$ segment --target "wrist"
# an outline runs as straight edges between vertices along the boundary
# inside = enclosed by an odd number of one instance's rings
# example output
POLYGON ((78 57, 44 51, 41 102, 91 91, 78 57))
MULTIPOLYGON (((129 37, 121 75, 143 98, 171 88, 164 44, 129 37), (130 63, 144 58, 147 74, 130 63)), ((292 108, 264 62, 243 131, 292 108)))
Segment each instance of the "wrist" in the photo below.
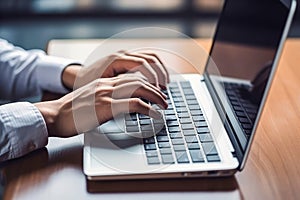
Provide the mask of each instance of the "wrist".
POLYGON ((56 120, 58 116, 59 112, 59 107, 60 109, 61 104, 60 100, 55 100, 53 101, 48 101, 36 103, 34 104, 38 109, 42 115, 46 124, 47 129, 48 133, 48 136, 54 136, 58 130, 57 131, 56 124, 56 120))
POLYGON ((81 66, 79 65, 70 65, 68 66, 63 70, 62 75, 62 82, 65 87, 71 90, 73 90, 75 81, 78 73, 81 68, 81 66))

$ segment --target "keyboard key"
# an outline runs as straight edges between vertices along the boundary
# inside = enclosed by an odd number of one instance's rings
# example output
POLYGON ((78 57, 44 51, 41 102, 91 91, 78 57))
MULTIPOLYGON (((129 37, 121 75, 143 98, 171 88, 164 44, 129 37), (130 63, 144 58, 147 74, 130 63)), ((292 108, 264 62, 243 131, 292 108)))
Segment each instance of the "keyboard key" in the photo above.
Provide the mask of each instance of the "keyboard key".
POLYGON ((173 132, 180 132, 181 131, 179 127, 173 126, 175 127, 168 127, 168 129, 170 133, 173 132))
POLYGON ((245 123, 250 124, 250 120, 249 122, 248 118, 244 117, 239 117, 238 119, 241 123, 245 123))
POLYGON ((185 139, 187 143, 197 143, 198 141, 196 136, 185 136, 185 139))
POLYGON ((177 107, 186 107, 185 103, 181 102, 176 102, 175 105, 177 107))
POLYGON ((240 103, 236 100, 231 100, 230 102, 231 104, 237 106, 235 105, 240 105, 240 103))
POLYGON ((252 131, 250 130, 244 130, 244 131, 248 137, 249 135, 250 137, 250 135, 252 131))
POLYGON ((164 110, 164 114, 167 115, 175 115, 175 111, 173 110, 164 110))
POLYGON ((254 121, 257 115, 258 114, 248 114, 251 120, 254 121))
POLYGON ((178 113, 183 113, 188 112, 188 109, 185 107, 177 107, 176 110, 178 113))
POLYGON ((160 151, 161 154, 172 154, 172 149, 170 148, 161 148, 160 151))
POLYGON ((170 148, 170 146, 169 142, 159 142, 158 145, 159 148, 170 148))
POLYGON ((171 140, 173 145, 175 145, 184 144, 184 140, 181 138, 175 138, 171 140))
POLYGON ((137 120, 137 114, 135 113, 130 113, 129 115, 129 119, 134 121, 137 120))
POLYGON ((170 92, 173 93, 180 93, 180 89, 178 88, 170 88, 170 92))
POLYGON ((155 136, 160 136, 160 135, 164 136, 168 135, 166 130, 163 129, 161 130, 155 134, 157 135, 155 136))
POLYGON ((198 101, 196 100, 187 100, 187 104, 190 105, 199 105, 198 101))
POLYGON ((198 143, 187 143, 188 149, 192 150, 193 149, 200 149, 200 147, 198 143))
POLYGON ((236 111, 243 111, 243 108, 240 106, 233 106, 233 109, 236 111))
POLYGON ((157 136, 156 138, 158 142, 168 142, 169 141, 169 137, 167 136, 157 136))
POLYGON ((217 155, 209 155, 207 156, 206 157, 208 162, 219 162, 220 161, 220 157, 217 155))
POLYGON ((173 139, 178 138, 182 138, 182 136, 181 132, 173 132, 169 134, 171 136, 169 137, 173 139))
POLYGON ((251 108, 247 108, 245 109, 247 113, 256 114, 257 113, 257 109, 251 108))
POLYGON ((183 130, 194 129, 194 128, 193 124, 182 124, 181 126, 183 130))
POLYGON ((142 137, 145 138, 153 137, 155 134, 154 135, 153 130, 149 131, 142 131, 142 137))
POLYGON ((202 143, 202 145, 204 152, 206 155, 206 156, 209 155, 217 155, 218 153, 215 146, 213 142, 208 142, 206 143, 202 143))
POLYGON ((243 129, 251 130, 252 129, 252 125, 250 124, 242 124, 243 129))
POLYGON ((148 157, 147 160, 148 164, 160 164, 160 161, 158 157, 148 157))
POLYGON ((181 124, 192 123, 192 122, 191 118, 180 118, 179 120, 181 124))
POLYGON ((138 122, 136 121, 125 121, 126 126, 138 126, 138 122))
POLYGON ((187 95, 185 96, 187 100, 196 100, 196 99, 195 95, 187 95))
POLYGON ((127 132, 139 132, 139 127, 137 126, 127 126, 126 129, 127 132))
POLYGON ((204 158, 200 150, 200 149, 198 150, 191 150, 189 151, 190 153, 191 158, 194 163, 200 162, 204 162, 204 158))
POLYGON ((141 131, 153 131, 152 125, 142 125, 141 127, 141 131))
POLYGON ((156 145, 154 144, 146 144, 145 143, 144 148, 146 151, 149 150, 156 150, 156 145))
POLYGON ((209 133, 210 132, 208 128, 209 127, 199 127, 201 128, 196 128, 198 134, 209 133))
POLYGON ((192 89, 184 89, 183 92, 185 95, 194 95, 194 93, 192 89))
POLYGON ((173 98, 182 97, 182 94, 180 93, 171 93, 171 95, 173 98))
POLYGON ((183 112, 185 113, 177 113, 178 117, 181 118, 189 118, 190 117, 188 112, 183 112))
POLYGON ((201 109, 199 105, 190 105, 188 106, 190 110, 197 110, 201 111, 201 109))
POLYGON ((238 98, 235 96, 234 96, 230 95, 232 96, 228 95, 228 97, 230 100, 231 101, 238 101, 238 98))
POLYGON ((150 117, 146 115, 140 114, 139 115, 139 119, 150 119, 150 117))
POLYGON ((209 134, 199 134, 199 138, 201 142, 213 142, 213 139, 211 135, 209 134))
POLYGON ((164 124, 164 120, 162 119, 153 119, 153 123, 156 124, 164 124))
POLYGON ((177 151, 179 152, 175 152, 176 158, 178 163, 189 163, 189 159, 187 154, 186 151, 177 151))
POLYGON ((167 121, 166 123, 168 127, 175 126, 179 126, 179 123, 178 122, 174 120, 175 121, 167 121))
POLYGON ((144 119, 139 121, 140 123, 140 125, 150 125, 151 124, 151 120, 149 119, 144 119))
POLYGON ((125 120, 128 121, 126 120, 131 120, 130 114, 124 114, 125 120))
POLYGON ((200 110, 192 110, 190 111, 192 116, 203 115, 202 111, 200 110))
POLYGON ((244 112, 238 111, 236 112, 235 112, 238 117, 246 117, 246 114, 244 112))
POLYGON ((192 135, 192 136, 196 134, 197 133, 193 130, 183 130, 183 135, 188 136, 192 135))
POLYGON ((200 115, 201 116, 192 116, 192 118, 194 122, 201 121, 205 121, 205 120, 204 116, 200 115))
POLYGON ((173 145, 173 148, 175 152, 178 151, 185 151, 186 149, 185 145, 173 145))
POLYGON ((154 129, 155 133, 159 133, 160 131, 165 130, 165 125, 163 124, 154 124, 154 129))
POLYGON ((203 127, 207 127, 207 125, 206 121, 200 121, 193 123, 196 125, 194 126, 198 128, 203 127))
POLYGON ((184 102, 184 99, 181 97, 174 97, 173 100, 175 103, 178 102, 184 102))
POLYGON ((146 144, 154 144, 155 142, 155 138, 153 137, 149 137, 151 138, 144 138, 143 140, 145 145, 146 144))
POLYGON ((146 151, 146 156, 149 157, 157 157, 158 155, 157 151, 155 150, 149 150, 151 151, 146 151))
POLYGON ((161 155, 162 161, 164 164, 173 164, 175 162, 172 154, 163 154, 161 155))
POLYGON ((177 118, 176 115, 169 115, 165 116, 166 121, 175 121, 176 120, 177 122, 177 118))

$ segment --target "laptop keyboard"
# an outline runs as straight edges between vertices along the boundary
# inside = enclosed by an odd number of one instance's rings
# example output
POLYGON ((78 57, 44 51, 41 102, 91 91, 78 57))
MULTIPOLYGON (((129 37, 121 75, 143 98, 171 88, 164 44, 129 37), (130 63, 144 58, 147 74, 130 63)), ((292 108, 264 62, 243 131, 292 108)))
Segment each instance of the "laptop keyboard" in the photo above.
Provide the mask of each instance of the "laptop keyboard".
POLYGON ((162 111, 163 115, 163 118, 159 120, 152 119, 145 115, 133 113, 126 115, 125 119, 126 129, 127 133, 134 132, 141 132, 145 138, 143 140, 145 150, 148 164, 171 164, 215 162, 220 162, 220 158, 214 142, 198 102, 191 87, 190 82, 185 81, 183 82, 173 82, 169 84, 168 88, 169 89, 163 92, 168 96, 167 101, 169 105, 167 109, 162 111), (157 133, 153 136, 153 132, 157 133))
POLYGON ((243 130, 246 137, 249 138, 252 131, 253 127, 257 114, 258 107, 249 100, 249 94, 248 90, 250 86, 245 84, 226 82, 224 82, 224 85, 226 93, 232 108, 234 111, 236 117, 240 125, 243 130))

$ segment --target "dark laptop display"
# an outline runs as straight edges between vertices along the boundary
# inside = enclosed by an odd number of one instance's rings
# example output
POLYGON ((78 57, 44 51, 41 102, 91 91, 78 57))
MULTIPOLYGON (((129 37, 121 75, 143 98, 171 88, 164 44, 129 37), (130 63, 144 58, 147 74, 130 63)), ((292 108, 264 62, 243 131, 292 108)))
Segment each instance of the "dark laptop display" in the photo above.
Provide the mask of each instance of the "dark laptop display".
POLYGON ((289 0, 282 1, 278 0, 242 0, 238 1, 232 0, 227 0, 224 5, 224 10, 219 22, 210 54, 211 58, 207 63, 205 76, 210 80, 210 89, 214 93, 217 106, 220 113, 224 118, 225 125, 229 133, 232 133, 231 138, 240 149, 242 155, 246 151, 248 143, 256 123, 258 116, 260 106, 264 99, 264 93, 269 83, 270 75, 274 73, 274 68, 278 59, 276 56, 280 47, 280 43, 285 27, 291 4, 289 0))

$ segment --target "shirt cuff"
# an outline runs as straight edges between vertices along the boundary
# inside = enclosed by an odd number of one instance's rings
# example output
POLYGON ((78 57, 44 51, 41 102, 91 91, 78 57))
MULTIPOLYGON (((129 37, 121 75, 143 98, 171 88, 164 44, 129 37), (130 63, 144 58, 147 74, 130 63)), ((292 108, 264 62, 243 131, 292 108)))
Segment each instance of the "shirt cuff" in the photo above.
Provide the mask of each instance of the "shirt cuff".
POLYGON ((42 90, 45 90, 51 92, 63 94, 67 93, 70 91, 63 85, 62 80, 62 73, 65 68, 66 67, 73 64, 77 65, 81 65, 81 63, 80 62, 69 59, 62 58, 58 57, 43 55, 42 57, 41 55, 36 71, 37 78, 39 81, 39 85, 42 90))
POLYGON ((0 124, 1 130, 0 143, 1 147, 0 152, 0 161, 16 158, 24 155, 32 151, 46 146, 48 142, 48 133, 44 119, 42 115, 39 111, 33 104, 26 102, 20 102, 16 103, 13 103, 0 106, 0 124))

